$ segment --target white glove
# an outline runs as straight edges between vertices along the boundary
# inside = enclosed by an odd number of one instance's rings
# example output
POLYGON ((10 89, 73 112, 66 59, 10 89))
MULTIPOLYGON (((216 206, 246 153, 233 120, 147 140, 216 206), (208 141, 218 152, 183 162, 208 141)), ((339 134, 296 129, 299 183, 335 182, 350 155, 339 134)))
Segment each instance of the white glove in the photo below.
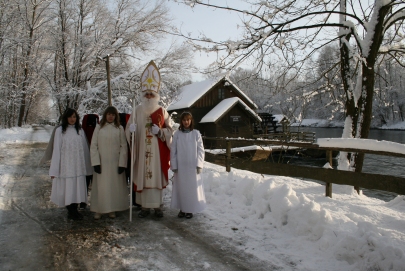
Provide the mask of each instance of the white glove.
POLYGON ((130 132, 133 133, 136 131, 136 127, 137 125, 133 123, 131 123, 129 127, 130 132))
POLYGON ((152 129, 152 133, 156 135, 159 133, 160 129, 156 124, 153 124, 152 128, 150 129, 152 129))
POLYGON ((197 174, 200 174, 202 172, 202 168, 197 167, 197 174))

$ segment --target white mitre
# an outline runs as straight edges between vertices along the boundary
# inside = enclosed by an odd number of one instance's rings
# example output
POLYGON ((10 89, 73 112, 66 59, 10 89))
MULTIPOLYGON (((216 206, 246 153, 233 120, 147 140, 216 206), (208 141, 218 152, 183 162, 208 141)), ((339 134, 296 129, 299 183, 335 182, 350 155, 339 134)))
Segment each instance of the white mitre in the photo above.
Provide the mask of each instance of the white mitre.
POLYGON ((148 91, 152 91, 156 93, 158 93, 160 89, 161 78, 159 70, 153 60, 152 60, 145 69, 141 76, 141 88, 142 92, 148 91))

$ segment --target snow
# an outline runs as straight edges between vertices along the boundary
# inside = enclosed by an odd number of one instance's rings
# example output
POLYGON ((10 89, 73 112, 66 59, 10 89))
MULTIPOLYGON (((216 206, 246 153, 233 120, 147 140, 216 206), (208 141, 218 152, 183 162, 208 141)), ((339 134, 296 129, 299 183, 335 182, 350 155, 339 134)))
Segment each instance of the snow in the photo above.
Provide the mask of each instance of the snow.
MULTIPOLYGON (((388 202, 366 196, 362 194, 334 191, 333 198, 324 197, 325 187, 317 183, 289 177, 264 175, 242 170, 233 169, 228 173, 225 168, 206 162, 202 175, 204 181, 207 204, 207 209, 201 214, 197 214, 194 219, 198 219, 203 228, 214 234, 227 238, 237 251, 244 251, 272 264, 282 270, 337 270, 405 270, 405 196, 399 196, 388 202)), ((35 127, 0 129, 0 144, 15 142, 47 142, 50 135, 49 131, 35 129, 35 127)), ((171 184, 165 190, 165 204, 167 207, 170 201, 171 184)), ((365 145, 376 148, 371 142, 366 141, 365 145)), ((0 194, 6 193, 3 187, 0 187, 0 194)), ((12 172, 0 172, 0 175, 7 174, 12 172)), ((207 270, 211 263, 206 262, 207 270)))
POLYGON ((170 105, 167 109, 169 111, 179 109, 188 108, 193 104, 203 95, 215 85, 219 81, 216 79, 208 79, 203 81, 184 86, 179 90, 179 98, 170 105))
MULTIPOLYGON (((239 147, 235 148, 231 148, 231 153, 243 152, 248 151, 254 151, 259 150, 272 151, 273 149, 277 149, 278 146, 274 146, 270 147, 266 146, 263 147, 255 145, 251 145, 253 146, 239 147)), ((223 154, 226 153, 226 150, 222 149, 206 149, 205 151, 215 155, 219 154, 223 154)))
POLYGON ((283 119, 287 119, 287 117, 285 115, 281 114, 273 114, 272 116, 274 117, 274 121, 277 121, 277 124, 281 124, 280 123, 283 119))
POLYGON ((390 125, 391 126, 383 125, 380 129, 386 130, 384 129, 392 129, 401 130, 405 130, 405 121, 401 122, 400 122, 390 125))
POLYGON ((28 143, 33 141, 38 142, 48 142, 49 140, 49 133, 45 130, 41 129, 37 131, 35 127, 37 127, 35 125, 29 126, 28 125, 24 127, 15 127, 8 129, 0 129, 0 142, 8 141, 6 142, 9 143, 28 143))
POLYGON ((405 145, 400 143, 385 141, 381 141, 369 139, 349 138, 318 138, 316 143, 321 147, 333 147, 350 148, 354 148, 366 150, 380 151, 396 153, 405 154, 405 145))
POLYGON ((244 108, 246 110, 250 113, 259 121, 261 121, 261 118, 243 102, 243 101, 236 97, 232 97, 234 98, 228 98, 223 100, 218 104, 211 110, 201 119, 200 123, 204 123, 215 122, 224 114, 236 104, 236 103, 240 103, 244 108))

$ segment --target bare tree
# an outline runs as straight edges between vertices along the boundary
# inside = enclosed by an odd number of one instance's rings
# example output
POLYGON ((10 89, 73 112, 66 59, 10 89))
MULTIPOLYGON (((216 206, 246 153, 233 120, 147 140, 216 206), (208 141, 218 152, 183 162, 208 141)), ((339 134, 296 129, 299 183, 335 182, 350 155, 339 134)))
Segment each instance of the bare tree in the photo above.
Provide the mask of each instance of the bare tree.
POLYGON ((0 38, 1 66, 0 75, 2 100, 1 98, 0 109, 4 121, 3 126, 10 127, 16 125, 21 126, 27 120, 30 110, 30 105, 37 96, 40 77, 38 72, 41 68, 45 59, 42 54, 43 50, 42 44, 46 25, 48 21, 48 17, 44 12, 49 5, 49 1, 33 0, 34 1, 22 0, 2 1, 0 3, 1 10, 0 13, 0 38))
MULTIPOLYGON (((405 2, 401 0, 377 0, 366 3, 360 0, 343 1, 324 1, 314 0, 296 1, 292 0, 282 1, 275 0, 259 1, 243 1, 251 4, 250 10, 243 10, 235 7, 229 2, 229 6, 222 6, 214 4, 210 1, 195 0, 179 1, 192 6, 199 5, 211 8, 228 10, 239 13, 245 30, 244 36, 238 40, 228 41, 215 41, 206 37, 194 38, 178 33, 192 42, 197 49, 218 52, 225 52, 223 58, 218 60, 218 67, 231 69, 247 60, 254 63, 257 70, 262 72, 278 63, 278 67, 283 68, 283 73, 291 80, 304 74, 304 69, 313 67, 306 66, 307 61, 321 48, 336 41, 340 41, 340 59, 341 75, 345 97, 345 109, 346 119, 343 137, 368 138, 372 115, 373 95, 375 91, 374 82, 376 62, 381 55, 386 55, 397 60, 400 64, 404 49, 403 43, 404 35, 405 2)), ((359 153, 346 156, 351 162, 346 162, 342 158, 339 165, 343 169, 361 171, 364 157, 359 153)), ((289 84, 285 80, 282 84, 289 84)))
POLYGON ((103 0, 55 0, 52 7, 55 17, 53 31, 55 39, 50 50, 54 55, 54 60, 52 76, 48 73, 44 75, 47 79, 54 95, 59 113, 63 112, 66 107, 78 108, 85 103, 86 107, 99 106, 105 98, 95 97, 90 101, 87 96, 96 95, 103 95, 99 91, 107 80, 106 71, 105 57, 109 56, 110 62, 111 78, 115 78, 115 87, 122 90, 122 84, 116 81, 125 78, 131 78, 133 72, 137 70, 136 65, 142 57, 156 51, 156 45, 164 38, 161 31, 170 26, 169 14, 163 0, 157 1, 153 4, 143 0, 118 0, 105 5, 103 0))

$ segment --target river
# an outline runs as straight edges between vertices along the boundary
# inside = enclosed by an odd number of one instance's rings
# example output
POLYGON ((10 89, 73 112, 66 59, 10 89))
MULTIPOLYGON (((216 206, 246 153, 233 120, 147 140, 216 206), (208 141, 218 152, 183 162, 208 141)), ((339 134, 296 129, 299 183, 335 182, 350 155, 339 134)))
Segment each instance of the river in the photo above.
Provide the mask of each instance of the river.
MULTIPOLYGON (((369 154, 366 153, 362 172, 403 177, 405 176, 404 158, 395 157, 369 154)), ((405 131, 399 130, 380 130, 375 129, 370 130, 369 139, 374 139, 382 141, 390 141, 405 144, 405 131)), ((315 132, 317 138, 339 138, 342 136, 343 128, 321 128, 305 127, 299 129, 302 131, 315 132)), ((283 158, 291 164, 313 166, 322 166, 326 163, 325 158, 318 158, 318 159, 295 156, 292 156, 283 158)), ((387 201, 392 200, 396 195, 396 194, 380 191, 363 189, 363 193, 368 196, 375 197, 387 201)), ((337 163, 337 159, 334 159, 333 165, 336 169, 337 163)))

